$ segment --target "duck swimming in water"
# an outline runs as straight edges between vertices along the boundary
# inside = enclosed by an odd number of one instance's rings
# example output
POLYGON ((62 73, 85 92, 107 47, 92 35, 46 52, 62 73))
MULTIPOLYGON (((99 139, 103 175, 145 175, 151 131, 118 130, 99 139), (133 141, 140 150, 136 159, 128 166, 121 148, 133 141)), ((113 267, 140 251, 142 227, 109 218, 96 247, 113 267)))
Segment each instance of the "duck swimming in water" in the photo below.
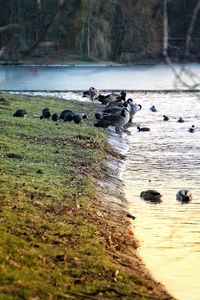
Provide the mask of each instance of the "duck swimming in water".
POLYGON ((137 126, 138 132, 143 131, 141 132, 145 132, 150 131, 150 128, 146 127, 143 127, 137 126))
POLYGON ((157 112, 157 110, 154 105, 150 107, 150 110, 153 112, 157 112))
POLYGON ((163 115, 163 121, 169 121, 169 117, 165 115, 163 115))
POLYGON ((195 126, 193 125, 192 124, 191 128, 188 129, 189 132, 193 133, 195 130, 195 126))
POLYGON ((176 198, 177 200, 182 202, 183 203, 187 203, 191 201, 193 197, 192 198, 192 194, 190 190, 184 189, 182 189, 178 191, 176 195, 176 198))
POLYGON ((140 195, 140 197, 147 201, 154 203, 159 203, 163 201, 161 199, 162 195, 160 193, 155 190, 145 190, 147 191, 142 191, 140 195))
POLYGON ((181 123, 185 122, 181 116, 177 121, 177 122, 181 123))

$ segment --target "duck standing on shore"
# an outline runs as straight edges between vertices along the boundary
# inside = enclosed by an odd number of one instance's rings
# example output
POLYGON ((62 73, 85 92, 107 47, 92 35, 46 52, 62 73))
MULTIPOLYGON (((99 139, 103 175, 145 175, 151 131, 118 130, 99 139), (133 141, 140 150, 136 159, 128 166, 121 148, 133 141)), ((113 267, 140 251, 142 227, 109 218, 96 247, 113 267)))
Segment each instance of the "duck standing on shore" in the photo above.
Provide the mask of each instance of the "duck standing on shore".
POLYGON ((23 117, 27 114, 26 110, 22 109, 20 109, 16 110, 16 112, 12 115, 15 117, 23 117))
POLYGON ((51 112, 50 114, 49 108, 46 108, 42 109, 42 116, 41 114, 40 119, 49 119, 51 116, 51 112))

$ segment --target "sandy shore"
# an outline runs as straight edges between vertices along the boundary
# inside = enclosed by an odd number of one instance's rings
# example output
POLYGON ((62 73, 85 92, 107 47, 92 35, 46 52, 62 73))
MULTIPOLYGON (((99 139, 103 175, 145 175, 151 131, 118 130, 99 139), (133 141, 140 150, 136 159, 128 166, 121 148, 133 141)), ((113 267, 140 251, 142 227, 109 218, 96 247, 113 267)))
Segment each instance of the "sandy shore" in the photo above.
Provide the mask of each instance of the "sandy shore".
POLYGON ((138 246, 138 242, 132 230, 131 225, 134 219, 129 216, 129 208, 125 197, 123 180, 119 177, 124 166, 123 160, 125 159, 126 146, 125 143, 116 136, 108 138, 108 142, 112 147, 114 151, 114 155, 112 154, 108 159, 107 165, 103 173, 102 178, 98 178, 98 195, 97 199, 99 211, 99 217, 96 222, 101 226, 103 226, 103 234, 106 235, 107 245, 107 252, 110 257, 122 267, 126 270, 133 271, 143 278, 145 285, 154 298, 163 299, 175 299, 167 291, 163 285, 152 277, 149 270, 145 266, 138 254, 137 250, 138 246), (101 224, 101 219, 102 217, 107 220, 109 225, 104 229, 104 223, 101 224))

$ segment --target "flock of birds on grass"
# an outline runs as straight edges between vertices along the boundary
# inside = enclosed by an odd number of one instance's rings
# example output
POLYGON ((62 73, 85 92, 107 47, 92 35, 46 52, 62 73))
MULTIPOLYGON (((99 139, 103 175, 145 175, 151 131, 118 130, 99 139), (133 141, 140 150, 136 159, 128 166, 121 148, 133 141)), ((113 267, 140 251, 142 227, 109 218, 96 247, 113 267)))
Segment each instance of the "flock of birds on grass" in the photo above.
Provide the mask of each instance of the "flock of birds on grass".
MULTIPOLYGON (((132 124, 132 120, 135 114, 142 109, 142 105, 137 103, 131 98, 126 99, 126 92, 123 91, 119 94, 113 93, 106 95, 101 94, 96 88, 92 87, 85 91, 84 91, 82 96, 90 99, 95 106, 95 100, 96 100, 106 107, 100 112, 96 112, 95 115, 96 120, 94 126, 106 129, 111 126, 115 128, 115 132, 119 134, 126 130, 132 124)), ((81 115, 72 111, 67 109, 63 111, 59 114, 55 113, 51 114, 49 108, 44 108, 40 117, 40 119, 51 119, 56 122, 59 120, 63 120, 65 122, 69 122, 74 121, 75 124, 79 124, 84 119, 88 118, 86 114, 81 115)), ((141 192, 140 197, 149 202, 158 203, 162 202, 162 195, 158 192, 154 190, 149 190, 141 192)), ((192 194, 190 190, 184 189, 180 189, 176 195, 176 199, 182 203, 189 203, 192 199, 192 194)), ((23 109, 18 109, 12 116, 19 117, 23 117, 26 115, 26 111, 23 109)), ((137 126, 138 132, 142 131, 143 132, 150 131, 150 128, 137 126)), ((195 126, 193 125, 187 130, 191 133, 195 131, 195 126)), ((154 105, 149 108, 153 112, 158 112, 154 105)), ((163 121, 169 121, 169 117, 163 114, 163 121)), ((177 121, 178 122, 183 124, 184 120, 181 116, 177 121)))

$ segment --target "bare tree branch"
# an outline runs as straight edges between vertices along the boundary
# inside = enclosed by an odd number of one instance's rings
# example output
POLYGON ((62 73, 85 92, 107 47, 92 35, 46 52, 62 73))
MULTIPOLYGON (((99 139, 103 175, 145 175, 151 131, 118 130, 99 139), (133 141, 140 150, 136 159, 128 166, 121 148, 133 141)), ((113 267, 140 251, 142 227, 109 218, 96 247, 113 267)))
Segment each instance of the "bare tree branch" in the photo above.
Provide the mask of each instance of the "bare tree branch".
POLYGON ((53 25, 56 18, 62 9, 65 7, 66 3, 67 2, 61 1, 59 6, 58 8, 53 15, 51 19, 44 29, 41 32, 38 39, 36 41, 31 47, 31 48, 25 51, 22 57, 23 59, 28 57, 29 56, 36 50, 39 45, 45 38, 49 30, 52 26, 53 25))
POLYGON ((5 26, 0 27, 0 34, 2 32, 9 31, 13 31, 15 29, 20 29, 24 27, 16 23, 12 23, 10 24, 9 24, 5 26))
POLYGON ((198 0, 198 1, 194 9, 190 24, 187 34, 186 39, 186 43, 185 56, 188 56, 189 55, 189 51, 192 35, 192 34, 195 24, 197 17, 198 12, 200 9, 200 0, 198 0))
MULTIPOLYGON (((172 62, 168 54, 168 14, 167 10, 168 2, 171 0, 164 0, 163 5, 163 55, 166 61, 166 62, 170 67, 175 77, 175 78, 174 84, 177 89, 180 84, 190 90, 194 90, 200 86, 200 77, 196 74, 189 70, 183 66, 181 66, 180 71, 178 71, 172 62)), ((191 38, 191 34, 193 30, 197 15, 198 11, 200 8, 200 0, 198 0, 198 2, 195 8, 189 30, 188 31, 188 46, 191 38)))

